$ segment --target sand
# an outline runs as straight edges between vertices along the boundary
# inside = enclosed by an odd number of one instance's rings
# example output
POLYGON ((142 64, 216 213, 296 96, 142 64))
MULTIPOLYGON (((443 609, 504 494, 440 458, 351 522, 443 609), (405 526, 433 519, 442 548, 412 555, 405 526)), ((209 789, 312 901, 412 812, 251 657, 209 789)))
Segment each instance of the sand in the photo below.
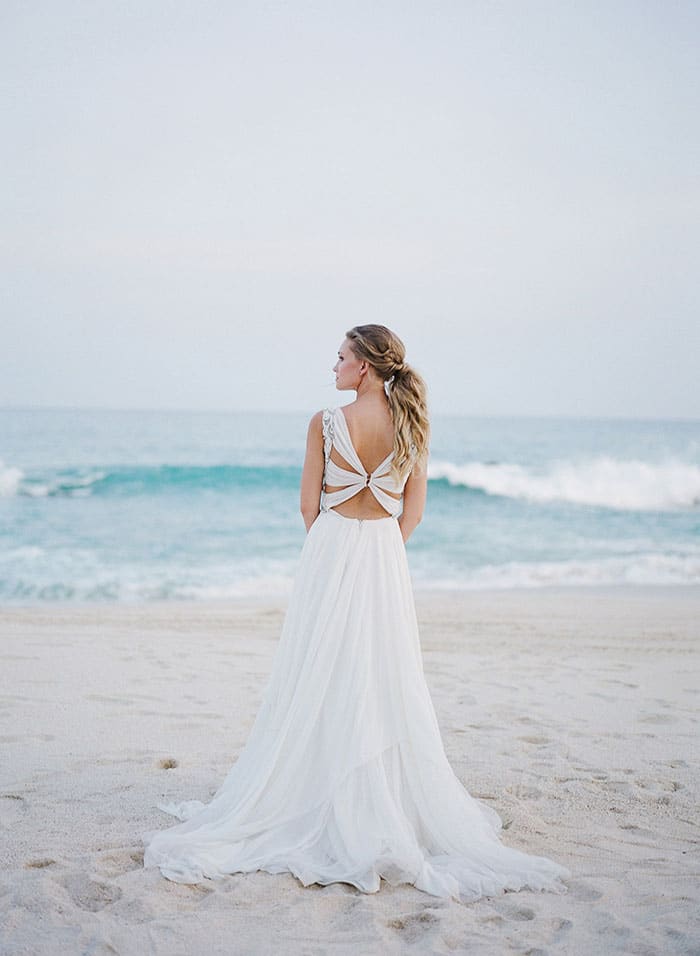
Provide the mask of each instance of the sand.
POLYGON ((393 953, 546 954, 700 954, 700 857, 698 735, 700 712, 700 592, 689 588, 417 594, 426 673, 453 768, 472 794, 494 806, 504 820, 504 843, 562 862, 574 873, 566 895, 520 891, 466 905, 430 897, 407 885, 365 895, 346 885, 304 888, 291 876, 255 873, 195 887, 172 884, 142 865, 141 834, 173 822, 155 806, 163 800, 208 799, 241 749, 255 716, 282 620, 282 602, 0 610, 0 951, 4 954, 389 954, 393 953))

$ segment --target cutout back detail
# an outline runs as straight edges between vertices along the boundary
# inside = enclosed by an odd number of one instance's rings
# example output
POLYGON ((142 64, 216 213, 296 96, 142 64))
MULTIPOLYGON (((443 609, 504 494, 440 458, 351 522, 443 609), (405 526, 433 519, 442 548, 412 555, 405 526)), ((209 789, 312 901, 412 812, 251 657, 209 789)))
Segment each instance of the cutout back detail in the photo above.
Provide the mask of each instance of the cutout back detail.
POLYGON ((367 472, 358 455, 351 439, 346 419, 343 410, 339 407, 331 411, 326 409, 323 414, 323 425, 325 465, 323 483, 324 488, 321 494, 321 510, 326 511, 348 500, 367 487, 381 507, 390 515, 396 517, 401 512, 401 498, 393 497, 392 493, 402 495, 405 480, 399 486, 390 475, 391 463, 394 454, 393 449, 372 472, 367 472), (342 467, 331 458, 331 448, 336 450, 352 470, 342 467), (341 486, 330 492, 324 489, 330 487, 341 486))

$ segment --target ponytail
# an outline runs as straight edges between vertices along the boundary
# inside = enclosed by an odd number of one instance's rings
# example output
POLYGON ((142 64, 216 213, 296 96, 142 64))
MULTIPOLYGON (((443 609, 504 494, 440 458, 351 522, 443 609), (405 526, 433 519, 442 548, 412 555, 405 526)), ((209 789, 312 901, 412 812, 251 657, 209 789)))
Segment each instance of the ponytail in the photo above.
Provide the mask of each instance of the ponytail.
POLYGON ((429 445, 429 422, 427 406, 427 388, 422 376, 405 361, 405 348, 402 341, 384 325, 365 325, 355 327, 346 333, 354 353, 369 363, 383 380, 394 425, 394 455, 390 474, 399 482, 416 466, 424 465, 427 460, 429 445))

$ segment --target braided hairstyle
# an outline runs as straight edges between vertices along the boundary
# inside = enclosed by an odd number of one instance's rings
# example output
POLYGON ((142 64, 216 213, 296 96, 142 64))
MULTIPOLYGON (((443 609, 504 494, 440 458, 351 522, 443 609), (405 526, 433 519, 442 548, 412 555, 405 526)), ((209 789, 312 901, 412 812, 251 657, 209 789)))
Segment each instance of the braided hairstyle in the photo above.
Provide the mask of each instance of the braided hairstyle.
POLYGON ((429 441, 429 423, 427 407, 427 390, 424 380, 405 360, 405 347, 401 339, 385 326, 376 324, 354 326, 346 334, 353 352, 357 358, 368 362, 384 382, 394 426, 394 455, 391 472, 396 481, 401 481, 416 463, 423 464, 427 458, 429 441))

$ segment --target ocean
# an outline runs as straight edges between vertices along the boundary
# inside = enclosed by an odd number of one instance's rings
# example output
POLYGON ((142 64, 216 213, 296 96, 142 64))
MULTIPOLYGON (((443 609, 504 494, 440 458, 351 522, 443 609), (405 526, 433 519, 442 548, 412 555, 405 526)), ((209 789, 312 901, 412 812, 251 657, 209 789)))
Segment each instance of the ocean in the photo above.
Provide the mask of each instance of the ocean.
MULTIPOLYGON (((308 415, 234 412, 1 409, 0 414, 0 602, 9 605, 40 605, 45 602, 134 602, 221 599, 288 594, 305 534, 297 503, 308 415)), ((409 564, 416 589, 540 588, 549 586, 692 585, 700 584, 700 422, 527 418, 479 418, 435 415, 433 419, 428 498, 424 519, 408 543, 409 564)))

